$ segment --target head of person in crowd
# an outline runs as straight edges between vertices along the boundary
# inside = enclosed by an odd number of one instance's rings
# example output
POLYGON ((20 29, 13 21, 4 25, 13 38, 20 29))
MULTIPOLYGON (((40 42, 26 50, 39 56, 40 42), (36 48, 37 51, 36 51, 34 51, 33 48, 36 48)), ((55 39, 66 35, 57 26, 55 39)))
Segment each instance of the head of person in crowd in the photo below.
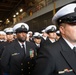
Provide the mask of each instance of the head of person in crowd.
POLYGON ((29 27, 28 24, 24 23, 20 23, 16 24, 13 28, 14 32, 16 33, 17 39, 21 42, 22 42, 26 41, 27 37, 27 32, 29 31, 29 27))
POLYGON ((5 28, 4 31, 6 34, 7 41, 10 42, 14 40, 14 34, 13 36, 14 31, 13 33, 13 28, 11 27, 7 28, 5 28))
POLYGON ((33 32, 32 31, 28 31, 27 35, 27 39, 30 41, 33 41, 33 32))
POLYGON ((56 39, 56 33, 57 27, 54 25, 49 25, 49 26, 45 28, 46 33, 48 34, 48 38, 52 40, 52 39, 56 39))
POLYGON ((35 32, 33 36, 34 43, 36 44, 40 44, 41 42, 41 37, 39 32, 35 32))
POLYGON ((4 31, 0 31, 0 41, 6 41, 7 40, 6 37, 6 33, 4 31))
POLYGON ((69 4, 63 7, 56 13, 52 19, 52 21, 54 24, 59 26, 60 33, 62 37, 58 40, 60 41, 58 41, 50 46, 50 45, 44 47, 39 50, 41 50, 38 56, 37 62, 36 63, 38 64, 36 64, 32 75, 76 75, 76 65, 75 67, 76 63, 76 59, 75 61, 76 57, 76 51, 73 50, 74 45, 76 48, 76 3, 71 3, 73 4, 69 4), (71 69, 72 71, 69 70, 68 72, 68 69, 71 69))
POLYGON ((14 39, 16 39, 17 38, 16 33, 13 33, 14 39))
POLYGON ((53 24, 55 24, 59 26, 59 29, 61 33, 61 36, 70 42, 70 43, 75 44, 76 44, 76 3, 71 3, 73 4, 69 4, 60 9, 54 16, 52 19, 53 24))
POLYGON ((32 38, 33 34, 33 32, 32 31, 28 31, 29 37, 32 38))
POLYGON ((26 41, 30 41, 30 36, 27 32, 27 36, 26 41))
POLYGON ((41 32, 42 33, 42 37, 46 40, 46 39, 48 35, 45 30, 44 28, 41 32))
POLYGON ((58 30, 56 31, 57 37, 56 36, 57 40, 59 39, 61 35, 60 34, 60 30, 58 30))

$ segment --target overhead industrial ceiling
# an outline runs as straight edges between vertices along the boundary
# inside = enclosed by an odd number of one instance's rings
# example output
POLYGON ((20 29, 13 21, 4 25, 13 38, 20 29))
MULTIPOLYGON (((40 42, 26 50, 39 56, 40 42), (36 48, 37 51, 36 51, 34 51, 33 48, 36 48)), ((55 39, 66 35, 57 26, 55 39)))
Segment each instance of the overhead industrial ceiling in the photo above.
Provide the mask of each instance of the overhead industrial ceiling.
MULTIPOLYGON (((1 25, 2 25, 6 24, 4 22, 5 22, 7 18, 11 20, 12 20, 13 16, 16 12, 20 10, 20 8, 23 8, 24 11, 28 11, 26 10, 30 8, 30 4, 31 6, 35 6, 35 5, 37 1, 37 3, 42 0, 0 0, 0 21, 2 20, 3 22, 0 22, 0 26, 1 25)), ((54 0, 51 0, 52 1, 54 0)), ((49 0, 49 1, 50 1, 50 0, 49 0)))
POLYGON ((26 4, 30 4, 28 3, 35 0, 0 0, 0 21, 2 20, 4 22, 0 22, 0 26, 1 25, 4 24, 5 20, 8 18, 10 18, 11 19, 13 14, 17 12, 20 8, 23 8, 24 10, 28 9, 28 5, 26 4))
POLYGON ((24 0, 0 0, 0 20, 4 21, 3 22, 8 18, 12 17, 12 15, 16 12, 14 11, 18 10, 18 8, 24 6, 25 2, 24 0))

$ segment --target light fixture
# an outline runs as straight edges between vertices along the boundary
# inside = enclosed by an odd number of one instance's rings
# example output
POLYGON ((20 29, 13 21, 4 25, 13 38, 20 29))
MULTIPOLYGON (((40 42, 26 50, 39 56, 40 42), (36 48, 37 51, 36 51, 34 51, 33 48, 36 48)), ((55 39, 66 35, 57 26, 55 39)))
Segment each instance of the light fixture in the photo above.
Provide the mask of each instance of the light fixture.
POLYGON ((17 12, 16 15, 19 15, 19 12, 17 12))
POLYGON ((22 10, 24 9, 20 9, 20 12, 24 11, 22 10))
POLYGON ((9 23, 11 21, 8 20, 7 22, 9 23))
POLYGON ((1 19, 0 22, 3 22, 1 19))
POLYGON ((13 17, 16 17, 16 15, 13 15, 13 17))
POLYGON ((8 18, 5 20, 10 20, 8 18))
POLYGON ((10 23, 10 20, 7 18, 5 23, 8 24, 10 23))

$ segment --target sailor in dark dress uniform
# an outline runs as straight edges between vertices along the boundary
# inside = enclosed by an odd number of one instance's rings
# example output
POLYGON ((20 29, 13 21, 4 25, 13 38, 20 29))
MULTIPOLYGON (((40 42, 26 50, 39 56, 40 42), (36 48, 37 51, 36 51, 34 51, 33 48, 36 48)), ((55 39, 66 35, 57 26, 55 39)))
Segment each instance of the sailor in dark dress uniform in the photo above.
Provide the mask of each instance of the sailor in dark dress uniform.
POLYGON ((16 24, 13 28, 16 34, 17 38, 17 39, 13 41, 10 45, 6 46, 3 52, 1 59, 1 63, 4 74, 5 75, 7 74, 12 75, 30 75, 32 70, 33 70, 33 66, 35 65, 35 45, 33 43, 26 41, 26 37, 28 36, 26 36, 29 29, 29 26, 25 23, 20 23, 16 24))

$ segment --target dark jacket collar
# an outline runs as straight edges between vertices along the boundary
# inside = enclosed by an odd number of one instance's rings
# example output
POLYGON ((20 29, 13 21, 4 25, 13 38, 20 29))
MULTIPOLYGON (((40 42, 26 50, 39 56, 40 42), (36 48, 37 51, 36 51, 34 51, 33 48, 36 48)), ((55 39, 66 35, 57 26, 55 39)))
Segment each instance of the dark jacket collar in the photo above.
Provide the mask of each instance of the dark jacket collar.
POLYGON ((63 38, 60 38, 59 41, 60 44, 62 49, 61 52, 62 56, 64 57, 66 61, 71 67, 74 71, 76 74, 76 55, 71 49, 68 44, 67 44, 63 38))

